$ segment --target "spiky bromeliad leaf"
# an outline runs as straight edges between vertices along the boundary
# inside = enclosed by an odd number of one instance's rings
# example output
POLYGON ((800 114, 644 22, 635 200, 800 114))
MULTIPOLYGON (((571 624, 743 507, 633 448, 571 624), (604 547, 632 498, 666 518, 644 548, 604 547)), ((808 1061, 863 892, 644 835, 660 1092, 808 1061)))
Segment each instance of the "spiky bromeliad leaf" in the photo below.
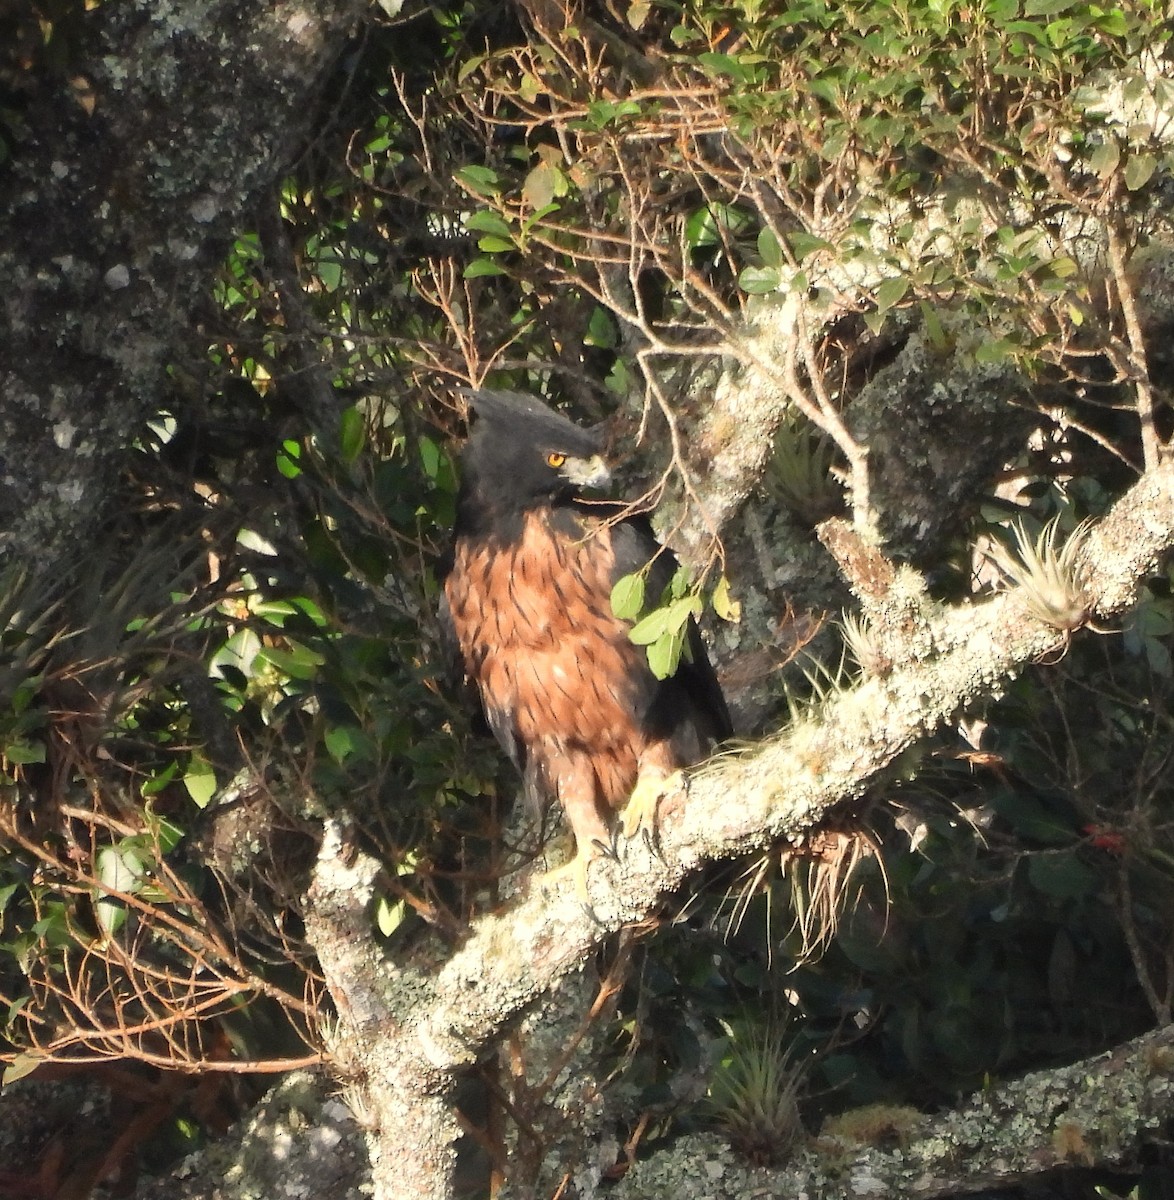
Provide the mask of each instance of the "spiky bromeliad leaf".
POLYGON ((1058 516, 1046 523, 1033 541, 1021 523, 1014 526, 1015 549, 997 544, 991 552, 991 557, 1009 583, 1020 588, 1024 603, 1031 613, 1040 620, 1062 631, 1070 632, 1087 623, 1092 609, 1084 589, 1080 562, 1093 524, 1088 518, 1075 527, 1061 545, 1058 516))

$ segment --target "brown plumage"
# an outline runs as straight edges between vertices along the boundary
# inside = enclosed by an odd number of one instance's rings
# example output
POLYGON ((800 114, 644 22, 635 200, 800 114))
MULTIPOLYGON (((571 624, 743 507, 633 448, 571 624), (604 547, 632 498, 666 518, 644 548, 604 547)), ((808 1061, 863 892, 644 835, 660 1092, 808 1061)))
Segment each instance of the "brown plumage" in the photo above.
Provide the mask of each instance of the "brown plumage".
POLYGON ((636 811, 625 814, 625 827, 650 824, 658 795, 673 772, 697 760, 731 731, 725 703, 695 627, 688 632, 691 661, 683 657, 675 676, 657 681, 641 649, 628 640, 628 625, 613 614, 609 597, 617 578, 648 566, 649 594, 657 597, 675 569, 642 516, 623 515, 622 505, 582 502, 579 489, 607 481, 597 438, 532 399, 508 393, 477 392, 472 400, 476 421, 462 460, 463 472, 452 550, 443 567, 443 613, 458 646, 463 673, 475 685, 490 728, 523 775, 529 797, 539 803, 558 800, 574 833, 578 849, 573 868, 582 891, 588 859, 612 839, 611 815, 625 808, 634 791, 640 796, 636 811))

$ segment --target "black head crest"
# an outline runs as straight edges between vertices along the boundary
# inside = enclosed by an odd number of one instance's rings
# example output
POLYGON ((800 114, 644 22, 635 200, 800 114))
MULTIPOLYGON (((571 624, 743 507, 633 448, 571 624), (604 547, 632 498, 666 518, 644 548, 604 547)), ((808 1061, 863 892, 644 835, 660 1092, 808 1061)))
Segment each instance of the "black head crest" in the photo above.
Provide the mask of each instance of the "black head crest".
POLYGON ((583 428, 532 396, 512 391, 462 388, 456 391, 467 398, 476 420, 472 423, 471 436, 479 440, 484 435, 504 435, 508 437, 522 437, 531 442, 562 446, 564 453, 582 455, 596 455, 603 449, 603 438, 597 431, 583 428))

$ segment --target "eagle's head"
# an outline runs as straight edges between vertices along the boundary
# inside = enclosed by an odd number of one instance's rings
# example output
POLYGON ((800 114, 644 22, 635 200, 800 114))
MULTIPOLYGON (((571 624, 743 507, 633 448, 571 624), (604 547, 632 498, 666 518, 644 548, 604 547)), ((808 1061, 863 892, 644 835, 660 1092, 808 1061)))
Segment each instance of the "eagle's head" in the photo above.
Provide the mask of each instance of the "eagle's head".
POLYGON ((579 427, 534 398, 514 392, 481 390, 463 392, 469 397, 472 414, 471 434, 462 456, 463 475, 462 492, 500 511, 518 512, 567 499, 584 489, 600 488, 610 481, 610 473, 602 457, 602 439, 597 432, 579 427))

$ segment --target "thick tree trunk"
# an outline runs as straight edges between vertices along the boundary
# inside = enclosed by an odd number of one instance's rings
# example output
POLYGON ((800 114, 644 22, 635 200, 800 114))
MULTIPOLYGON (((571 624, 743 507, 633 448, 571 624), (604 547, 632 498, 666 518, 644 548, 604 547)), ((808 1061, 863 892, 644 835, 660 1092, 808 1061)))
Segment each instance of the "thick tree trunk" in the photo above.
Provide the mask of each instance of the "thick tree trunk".
POLYGON ((361 0, 311 0, 306 5, 258 4, 237 0, 159 5, 141 1, 101 5, 81 19, 80 36, 63 71, 20 77, 21 123, 5 132, 12 158, 0 171, 0 267, 5 338, 0 357, 0 528, 6 548, 20 556, 43 558, 87 530, 101 510, 125 447, 151 414, 179 403, 166 389, 165 369, 177 343, 189 337, 192 314, 244 213, 278 176, 313 118, 315 94, 364 6, 361 0))

